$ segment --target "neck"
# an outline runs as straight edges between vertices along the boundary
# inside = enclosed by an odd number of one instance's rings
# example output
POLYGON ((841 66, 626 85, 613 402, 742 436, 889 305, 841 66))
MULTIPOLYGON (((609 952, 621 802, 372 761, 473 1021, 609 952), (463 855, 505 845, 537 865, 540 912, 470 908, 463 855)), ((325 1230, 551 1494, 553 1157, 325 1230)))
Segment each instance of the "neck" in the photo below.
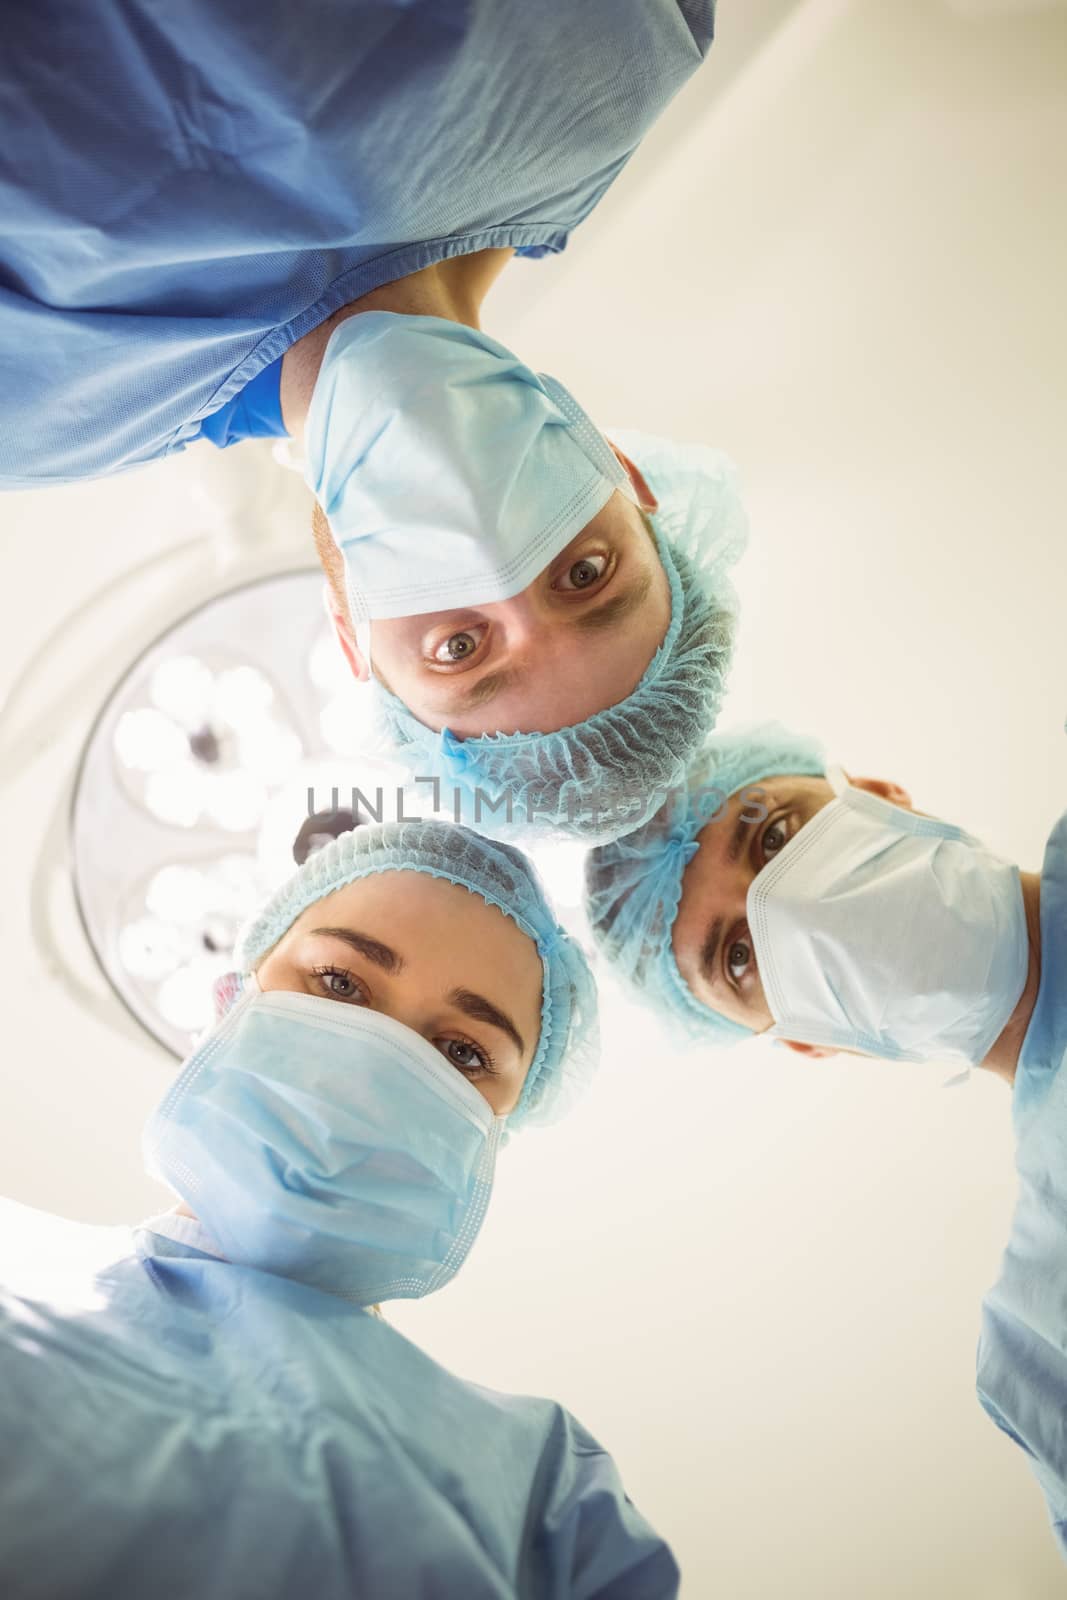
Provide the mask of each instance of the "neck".
POLYGON ((1029 943, 1029 960, 1027 977, 1023 992, 1008 1022, 981 1066, 993 1072, 1010 1084, 1014 1084, 1020 1051, 1032 1016, 1040 984, 1041 970, 1040 897, 1040 876, 1036 873, 1020 873, 1029 943))
POLYGON ((509 248, 485 250, 437 262, 419 271, 383 285, 339 309, 289 348, 283 355, 280 392, 282 416, 285 428, 300 444, 314 387, 330 336, 343 320, 365 311, 382 310, 398 314, 434 316, 479 329, 481 308, 487 293, 514 252, 509 248))

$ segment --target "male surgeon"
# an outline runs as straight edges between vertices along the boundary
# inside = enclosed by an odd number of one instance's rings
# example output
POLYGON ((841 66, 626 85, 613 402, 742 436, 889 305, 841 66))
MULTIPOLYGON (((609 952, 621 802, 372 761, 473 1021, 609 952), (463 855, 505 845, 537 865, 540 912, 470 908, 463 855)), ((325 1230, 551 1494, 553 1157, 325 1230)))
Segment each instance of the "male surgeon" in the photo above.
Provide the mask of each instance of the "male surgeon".
POLYGON ((288 433, 302 439, 343 644, 359 676, 374 677, 388 734, 415 773, 464 791, 463 821, 568 830, 595 841, 642 821, 675 783, 717 713, 732 639, 733 608, 724 573, 741 519, 725 464, 711 453, 664 446, 630 458, 610 445, 562 384, 532 369, 479 328, 483 297, 512 256, 559 252, 711 45, 714 0, 547 0, 311 0, 307 5, 108 0, 90 10, 21 0, 5 15, 5 98, 17 122, 0 145, 0 483, 23 488, 106 474, 209 440, 288 433), (706 548, 698 525, 711 521, 735 532, 706 548))
POLYGON ((684 790, 639 831, 591 852, 587 864, 588 907, 598 945, 611 965, 664 1016, 694 1039, 721 1046, 766 1032, 809 1059, 839 1051, 894 1060, 947 1062, 991 1071, 1011 1085, 1020 1197, 999 1281, 985 1298, 978 1356, 978 1397, 993 1420, 1024 1449, 1045 1493, 1057 1542, 1067 1558, 1067 960, 1067 814, 1049 836, 1042 873, 1019 870, 959 827, 915 810, 908 792, 890 780, 850 777, 828 765, 814 741, 770 725, 711 737, 684 790))

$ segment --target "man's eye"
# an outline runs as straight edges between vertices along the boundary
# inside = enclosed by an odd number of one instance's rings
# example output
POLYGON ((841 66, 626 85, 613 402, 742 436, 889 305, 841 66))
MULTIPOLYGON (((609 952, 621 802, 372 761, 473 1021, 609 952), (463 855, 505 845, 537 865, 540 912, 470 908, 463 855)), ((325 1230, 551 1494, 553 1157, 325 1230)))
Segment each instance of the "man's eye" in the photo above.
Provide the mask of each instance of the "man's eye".
POLYGON ((751 950, 749 944, 743 940, 735 940, 729 947, 727 958, 728 969, 731 976, 735 982, 739 982, 743 977, 751 958, 751 950))
POLYGON ((762 845, 764 856, 768 858, 778 853, 789 840, 784 821, 780 820, 771 824, 764 832, 762 839, 762 845))
POLYGON ((494 1069, 487 1055, 480 1049, 468 1041, 442 1038, 434 1041, 437 1047, 450 1063, 469 1076, 479 1076, 492 1073, 494 1069))
POLYGON ((476 642, 470 633, 461 633, 451 637, 446 643, 446 651, 449 657, 454 660, 464 659, 471 654, 476 647, 476 642))
POLYGON ((602 555, 584 557, 573 563, 556 585, 564 589, 580 590, 591 587, 602 577, 607 566, 608 558, 602 555))
POLYGON ((464 629, 461 634, 451 634, 434 647, 432 654, 434 661, 446 663, 456 661, 470 661, 485 635, 485 629, 464 629))

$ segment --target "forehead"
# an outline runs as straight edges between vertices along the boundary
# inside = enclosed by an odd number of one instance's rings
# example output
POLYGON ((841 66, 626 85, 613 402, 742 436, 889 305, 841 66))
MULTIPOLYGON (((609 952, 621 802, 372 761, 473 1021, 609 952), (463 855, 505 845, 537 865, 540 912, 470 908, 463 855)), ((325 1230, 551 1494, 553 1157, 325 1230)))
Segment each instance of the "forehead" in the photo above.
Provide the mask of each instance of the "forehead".
MULTIPOLYGON (((654 543, 650 528, 639 507, 623 492, 616 488, 602 507, 588 523, 583 526, 571 541, 571 545, 577 544, 590 533, 613 534, 620 535, 628 533, 639 534, 654 543)), ((570 544, 563 549, 570 549, 570 544)))
POLYGON ((289 930, 287 941, 319 927, 347 925, 395 948, 409 968, 430 976, 436 971, 455 968, 458 959, 476 971, 489 972, 527 988, 533 982, 540 991, 541 963, 533 941, 507 914, 463 886, 416 870, 390 870, 365 876, 339 888, 305 909, 289 930))

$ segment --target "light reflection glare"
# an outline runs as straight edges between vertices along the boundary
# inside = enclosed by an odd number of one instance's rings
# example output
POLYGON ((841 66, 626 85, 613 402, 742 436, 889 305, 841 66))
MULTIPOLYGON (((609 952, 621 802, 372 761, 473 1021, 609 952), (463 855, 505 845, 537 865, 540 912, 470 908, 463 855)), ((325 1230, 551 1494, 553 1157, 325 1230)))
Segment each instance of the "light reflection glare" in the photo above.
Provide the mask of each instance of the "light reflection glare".
POLYGON ((190 1033, 196 1033, 211 1025, 214 1016, 213 982, 227 970, 227 960, 221 955, 205 955, 178 969, 162 982, 158 990, 157 1002, 160 1013, 169 1024, 190 1033))
POLYGON ((148 916, 128 925, 121 930, 118 937, 118 955, 123 967, 132 975, 148 982, 159 982, 175 969, 187 952, 188 940, 179 930, 154 916, 148 916))
POLYGON ((165 770, 150 773, 145 781, 144 800, 147 809, 159 820, 181 828, 192 828, 200 818, 204 785, 201 772, 191 760, 165 770))
POLYGON ((183 925, 194 921, 205 913, 211 903, 208 874, 198 868, 185 865, 175 864, 163 867, 150 881, 145 894, 145 902, 149 911, 163 920, 183 925))
POLYGON ((347 758, 353 758, 380 751, 381 739, 374 722, 373 697, 365 693, 354 679, 349 681, 322 709, 319 716, 319 729, 322 739, 330 751, 347 758))
POLYGON ((266 674, 248 665, 228 665, 216 670, 198 657, 183 655, 161 663, 151 674, 148 689, 154 704, 127 711, 116 721, 114 751, 133 795, 159 821, 186 830, 205 822, 229 832, 249 832, 260 824, 270 790, 282 784, 303 755, 303 740, 276 706, 275 690, 266 674))
POLYGON ((118 930, 117 952, 120 965, 132 977, 151 987, 161 1015, 184 1030, 203 1027, 203 1007, 191 998, 208 979, 208 999, 213 979, 229 969, 239 928, 261 900, 266 888, 260 867, 253 856, 230 854, 206 863, 168 863, 151 876, 143 893, 143 912, 138 911, 118 930), (192 1017, 190 1024, 176 1019, 192 1017))
POLYGON ((117 724, 115 732, 115 749, 120 763, 131 771, 148 773, 172 766, 188 754, 188 742, 182 731, 173 720, 158 710, 150 708, 141 708, 123 714, 117 724))
POLYGON ((222 671, 215 681, 212 697, 212 718, 221 717, 228 725, 239 729, 245 721, 260 717, 272 704, 274 697, 273 688, 265 676, 252 667, 240 666, 222 671))
POLYGON ((260 723, 247 726, 241 731, 238 743, 238 758, 241 765, 262 782, 273 786, 283 781, 302 755, 302 745, 297 735, 273 719, 266 719, 260 723))
POLYGON ((242 920, 251 914, 263 891, 260 872, 255 859, 251 856, 231 855, 221 858, 208 875, 211 895, 210 903, 213 909, 242 920))
POLYGON ((169 715, 188 731, 194 731, 207 721, 212 689, 213 674, 206 664, 194 657, 186 655, 163 660, 153 672, 149 687, 150 698, 156 707, 169 715))
POLYGON ((267 787, 249 773, 237 771, 212 780, 206 787, 203 797, 203 807, 209 819, 228 832, 245 832, 251 830, 262 817, 267 801, 267 787))

